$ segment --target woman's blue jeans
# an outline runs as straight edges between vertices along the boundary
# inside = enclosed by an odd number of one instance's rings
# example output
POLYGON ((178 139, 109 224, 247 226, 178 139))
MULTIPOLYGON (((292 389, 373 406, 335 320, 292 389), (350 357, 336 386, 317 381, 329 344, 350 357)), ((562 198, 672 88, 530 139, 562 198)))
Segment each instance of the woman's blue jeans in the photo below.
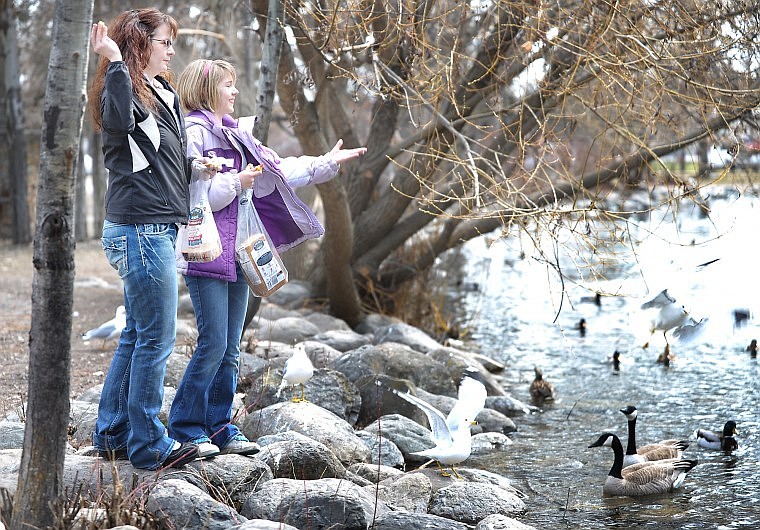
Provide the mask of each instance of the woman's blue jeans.
POLYGON ((102 243, 106 256, 123 281, 126 322, 106 378, 100 400, 98 415, 93 441, 95 447, 100 450, 114 450, 126 447, 130 461, 136 468, 153 469, 159 468, 173 448, 174 441, 167 436, 165 427, 157 418, 162 405, 166 364, 175 344, 178 288, 174 248, 177 232, 175 224, 117 224, 106 221, 103 226, 102 243))
POLYGON ((238 265, 236 282, 213 278, 186 275, 185 279, 193 305, 199 334, 196 347, 179 386, 171 408, 169 420, 169 434, 179 442, 210 439, 217 447, 223 447, 241 431, 231 422, 233 400, 237 385, 240 341, 247 305, 249 288, 238 265))

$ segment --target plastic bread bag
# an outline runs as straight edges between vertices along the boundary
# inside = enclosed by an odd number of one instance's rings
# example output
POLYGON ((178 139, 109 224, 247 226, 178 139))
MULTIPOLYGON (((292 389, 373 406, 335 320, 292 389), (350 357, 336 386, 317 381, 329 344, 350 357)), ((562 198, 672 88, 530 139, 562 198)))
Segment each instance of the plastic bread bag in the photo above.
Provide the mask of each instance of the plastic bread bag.
POLYGON ((221 242, 208 199, 208 190, 212 173, 201 171, 193 171, 193 176, 190 183, 190 212, 186 226, 181 227, 179 240, 183 258, 188 262, 207 262, 212 261, 221 255, 222 251, 221 242))
POLYGON ((238 197, 238 221, 236 241, 236 258, 240 266, 252 292, 257 296, 268 297, 288 282, 288 273, 271 239, 259 217, 252 200, 252 190, 248 189, 238 197))

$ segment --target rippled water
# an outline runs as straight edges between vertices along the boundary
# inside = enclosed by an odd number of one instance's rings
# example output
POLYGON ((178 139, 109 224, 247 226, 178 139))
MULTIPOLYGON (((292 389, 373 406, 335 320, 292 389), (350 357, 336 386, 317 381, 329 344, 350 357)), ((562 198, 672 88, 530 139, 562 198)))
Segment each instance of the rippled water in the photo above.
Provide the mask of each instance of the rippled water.
POLYGON ((520 519, 539 528, 760 528, 760 402, 758 361, 744 350, 752 337, 760 338, 760 315, 739 331, 720 319, 732 307, 754 307, 758 285, 756 248, 760 225, 757 201, 730 194, 713 202, 711 220, 685 208, 677 214, 678 229, 667 211, 657 220, 634 221, 618 227, 590 227, 609 231, 610 240, 625 232, 638 242, 635 254, 613 240, 604 252, 615 250, 614 257, 599 255, 568 237, 560 248, 545 252, 571 277, 563 284, 568 297, 563 298, 555 267, 542 262, 534 248, 519 247, 516 237, 487 246, 482 240, 466 247, 466 290, 462 307, 471 318, 467 325, 482 352, 507 363, 503 384, 513 396, 528 402, 534 364, 543 367, 545 378, 554 384, 560 400, 531 415, 515 418, 519 431, 512 436, 515 443, 497 457, 469 462, 507 475, 527 496, 528 512, 520 519), (642 498, 604 498, 600 490, 614 458, 610 448, 586 448, 604 431, 616 432, 625 445, 627 437, 626 421, 619 409, 633 403, 639 410, 636 439, 640 445, 666 438, 689 438, 696 428, 719 429, 729 418, 737 421, 739 450, 730 455, 704 450, 693 442, 685 454, 701 463, 688 474, 684 487, 672 494, 642 498), (709 314, 712 321, 710 331, 694 344, 672 344, 676 358, 669 368, 654 362, 664 343, 660 335, 646 351, 641 346, 649 335, 639 309, 646 292, 658 293, 665 286, 671 286, 671 295, 679 292, 697 319, 709 314), (620 295, 605 297, 601 308, 577 301, 594 293, 588 289, 601 288, 620 295), (622 353, 623 364, 616 372, 608 359, 616 348, 622 353), (585 318, 589 329, 583 338, 574 327, 581 318, 585 318), (722 260, 701 270, 694 266, 717 256, 722 260))

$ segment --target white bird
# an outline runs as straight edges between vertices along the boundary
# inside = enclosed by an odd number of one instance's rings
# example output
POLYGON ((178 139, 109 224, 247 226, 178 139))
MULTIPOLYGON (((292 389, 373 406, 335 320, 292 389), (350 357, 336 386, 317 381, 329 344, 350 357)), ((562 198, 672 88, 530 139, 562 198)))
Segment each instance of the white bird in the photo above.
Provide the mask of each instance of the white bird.
POLYGON ((275 395, 279 397, 283 389, 288 386, 300 385, 301 389, 301 394, 300 398, 293 396, 292 401, 296 402, 307 401, 304 396, 304 384, 313 377, 314 367, 306 352, 305 346, 302 344, 295 345, 293 354, 286 362, 283 371, 282 381, 275 395))
POLYGON ((82 341, 88 341, 92 339, 102 339, 104 346, 106 341, 120 338, 121 331, 122 331, 126 325, 126 315, 125 306, 121 305, 116 310, 115 317, 95 328, 89 330, 82 334, 82 341))
POLYGON ((484 385, 479 381, 466 374, 459 386, 458 400, 447 417, 442 412, 423 400, 409 393, 402 393, 393 389, 396 395, 420 408, 427 416, 435 446, 412 454, 432 459, 437 463, 443 476, 451 476, 440 464, 450 466, 453 473, 457 478, 461 478, 454 466, 468 458, 471 453, 471 439, 470 426, 479 412, 484 408, 487 392, 484 385))
POLYGON ((622 445, 618 437, 611 433, 604 433, 588 448, 599 447, 611 447, 614 452, 614 462, 605 480, 603 491, 604 495, 635 496, 668 493, 681 486, 687 473, 698 464, 697 460, 681 459, 672 459, 640 463, 623 468, 623 450, 622 445))
MULTIPOLYGON (((701 332, 707 322, 706 318, 696 321, 691 317, 683 305, 677 304, 676 299, 668 294, 668 289, 664 289, 652 299, 642 304, 641 310, 653 309, 657 311, 651 319, 650 338, 657 330, 662 331, 666 343, 665 350, 661 357, 666 363, 670 358, 670 348, 666 333, 672 330, 673 336, 685 342, 695 339, 701 332)), ((649 344, 648 340, 642 347, 646 349, 649 344)))

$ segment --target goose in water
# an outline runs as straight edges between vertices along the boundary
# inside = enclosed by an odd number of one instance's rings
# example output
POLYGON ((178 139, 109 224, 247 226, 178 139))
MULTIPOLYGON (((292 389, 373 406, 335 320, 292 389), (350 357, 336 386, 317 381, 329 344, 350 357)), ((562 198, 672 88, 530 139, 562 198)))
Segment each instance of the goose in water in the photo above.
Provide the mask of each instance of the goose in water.
POLYGON ((626 451, 623 462, 624 467, 643 462, 654 461, 676 458, 680 458, 684 450, 689 447, 689 442, 685 440, 669 439, 661 441, 657 443, 648 444, 637 448, 635 432, 638 412, 635 406, 630 405, 620 410, 626 417, 628 421, 628 441, 626 451))
POLYGON ((604 433, 588 448, 599 447, 611 447, 614 452, 614 461, 603 486, 603 494, 610 496, 637 496, 667 493, 676 489, 681 486, 687 473, 698 464, 697 460, 683 459, 672 459, 640 463, 624 468, 622 463, 624 458, 622 445, 618 437, 611 433, 604 433))
POLYGON ((714 450, 721 450, 726 452, 730 452, 738 448, 738 442, 733 436, 738 433, 736 426, 736 422, 732 420, 728 420, 724 426, 722 432, 716 432, 704 429, 698 429, 694 431, 694 436, 696 437, 698 445, 704 448, 714 450))

